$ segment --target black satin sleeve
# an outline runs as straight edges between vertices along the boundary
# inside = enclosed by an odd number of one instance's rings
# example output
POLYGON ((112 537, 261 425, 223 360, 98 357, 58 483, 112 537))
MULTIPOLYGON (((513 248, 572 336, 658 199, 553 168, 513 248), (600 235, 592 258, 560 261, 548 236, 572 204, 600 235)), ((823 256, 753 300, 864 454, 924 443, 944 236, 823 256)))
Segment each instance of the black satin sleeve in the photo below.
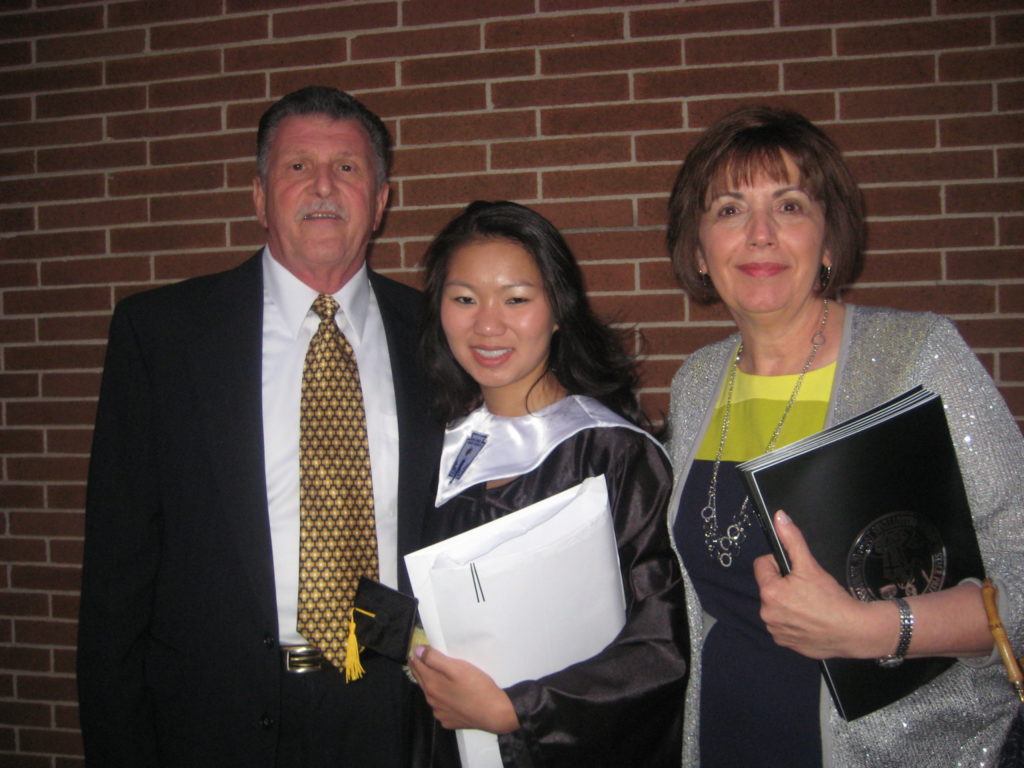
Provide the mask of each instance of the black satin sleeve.
POLYGON ((666 514, 673 479, 669 461, 652 440, 626 428, 588 430, 563 443, 538 469, 521 479, 540 498, 573 486, 586 477, 606 474, 627 604, 627 621, 617 638, 598 655, 540 679, 518 683, 507 689, 521 723, 520 730, 498 737, 505 766, 678 766, 681 758, 682 708, 688 663, 687 620, 679 564, 669 541, 666 514))

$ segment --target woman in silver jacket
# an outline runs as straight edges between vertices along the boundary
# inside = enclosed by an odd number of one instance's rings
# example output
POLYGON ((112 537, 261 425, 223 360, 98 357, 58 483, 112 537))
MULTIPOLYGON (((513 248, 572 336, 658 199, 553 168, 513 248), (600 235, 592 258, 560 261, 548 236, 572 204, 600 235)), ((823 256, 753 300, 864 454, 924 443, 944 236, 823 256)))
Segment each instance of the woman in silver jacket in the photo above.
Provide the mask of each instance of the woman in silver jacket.
POLYGON ((670 200, 669 247, 678 277, 691 298, 703 304, 723 300, 740 333, 692 353, 673 380, 669 448, 678 475, 669 522, 686 569, 693 656, 686 700, 684 766, 992 766, 1015 703, 991 641, 977 583, 964 582, 938 592, 862 604, 818 566, 795 525, 776 515, 776 526, 795 567, 782 577, 747 501, 735 464, 856 415, 919 384, 942 396, 986 571, 998 583, 1003 621, 1016 647, 1024 643, 1024 440, 993 382, 949 321, 935 315, 840 304, 838 291, 856 277, 862 258, 862 214, 856 186, 834 143, 800 114, 753 106, 727 115, 706 131, 684 162, 670 200), (851 722, 841 719, 822 683, 816 659, 843 657, 899 662, 904 657, 947 656, 959 660, 936 679, 886 707, 851 722))

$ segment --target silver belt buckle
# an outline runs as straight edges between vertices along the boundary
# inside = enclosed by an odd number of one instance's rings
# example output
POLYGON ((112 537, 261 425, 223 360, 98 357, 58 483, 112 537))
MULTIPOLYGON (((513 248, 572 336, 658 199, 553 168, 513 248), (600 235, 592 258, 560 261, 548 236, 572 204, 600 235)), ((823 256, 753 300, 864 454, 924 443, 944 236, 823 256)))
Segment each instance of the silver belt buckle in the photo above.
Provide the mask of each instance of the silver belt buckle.
POLYGON ((314 647, 305 645, 303 646, 282 646, 283 662, 284 670, 291 673, 300 674, 321 670, 324 666, 326 661, 321 651, 314 647))

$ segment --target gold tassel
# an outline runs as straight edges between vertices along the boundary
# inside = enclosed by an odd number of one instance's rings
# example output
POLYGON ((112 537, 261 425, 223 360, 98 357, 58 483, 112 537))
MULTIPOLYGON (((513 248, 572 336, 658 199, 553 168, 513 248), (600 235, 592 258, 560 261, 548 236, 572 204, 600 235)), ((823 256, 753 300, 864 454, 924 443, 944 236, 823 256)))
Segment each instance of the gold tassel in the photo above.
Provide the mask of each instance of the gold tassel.
MULTIPOLYGON (((356 625, 354 619, 355 607, 350 612, 346 641, 345 670, 345 683, 360 679, 364 676, 365 671, 360 659, 360 648, 356 634, 356 625)), ((361 613, 372 617, 376 615, 360 609, 361 613)))

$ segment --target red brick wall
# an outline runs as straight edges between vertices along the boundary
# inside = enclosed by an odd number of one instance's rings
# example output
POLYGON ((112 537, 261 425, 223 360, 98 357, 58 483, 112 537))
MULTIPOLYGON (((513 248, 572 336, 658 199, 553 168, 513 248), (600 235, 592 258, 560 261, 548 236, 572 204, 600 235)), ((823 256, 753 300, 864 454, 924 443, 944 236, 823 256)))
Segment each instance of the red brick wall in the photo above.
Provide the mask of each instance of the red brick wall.
POLYGON ((564 229, 582 262, 599 309, 642 329, 648 341, 645 402, 656 411, 667 406, 666 385, 685 353, 727 332, 724 312, 690 306, 673 282, 663 246, 666 195, 679 163, 698 130, 732 106, 757 101, 797 108, 836 136, 864 187, 871 217, 869 262, 851 300, 942 312, 952 316, 993 375, 1018 418, 1024 417, 1024 11, 1019 0, 779 0, 617 3, 613 0, 393 0, 343 3, 312 0, 2 0, 0 14, 0 395, 3 399, 0 433, 0 763, 11 766, 66 766, 80 763, 73 665, 84 477, 107 322, 115 300, 135 290, 236 264, 263 242, 249 203, 255 122, 270 100, 313 81, 354 91, 388 121, 397 142, 392 205, 372 257, 376 267, 411 282, 425 241, 460 207, 475 198, 509 198, 535 206, 564 229))

